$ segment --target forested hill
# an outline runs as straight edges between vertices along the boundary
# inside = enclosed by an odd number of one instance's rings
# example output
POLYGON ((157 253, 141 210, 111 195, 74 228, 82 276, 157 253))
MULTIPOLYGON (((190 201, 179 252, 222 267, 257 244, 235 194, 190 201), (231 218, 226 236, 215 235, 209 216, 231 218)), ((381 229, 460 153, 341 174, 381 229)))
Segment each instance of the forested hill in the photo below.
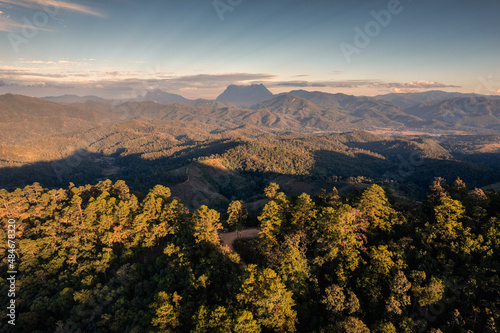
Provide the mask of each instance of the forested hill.
MULTIPOLYGON (((13 191, 0 190, 0 238, 7 239, 6 225, 9 218, 16 221, 16 264, 17 277, 15 330, 7 329, 5 305, 1 310, 1 331, 32 332, 299 332, 367 333, 426 332, 498 332, 500 320, 500 194, 494 191, 470 190, 459 178, 450 187, 442 178, 436 178, 423 204, 405 200, 377 185, 372 185, 357 196, 342 197, 336 190, 324 191, 313 197, 308 195, 286 196, 274 182, 264 189, 265 206, 256 214, 261 237, 254 240, 239 240, 234 245, 236 253, 222 246, 217 234, 223 228, 244 229, 253 219, 246 211, 245 203, 233 200, 222 215, 206 206, 201 206, 191 213, 165 186, 157 185, 141 198, 134 195, 123 181, 103 181, 95 185, 49 190, 35 184, 13 191)), ((0 278, 0 300, 7 305, 8 280, 0 278)), ((4 256, 0 269, 6 273, 8 261, 4 256)))
POLYGON ((337 186, 341 191, 361 183, 389 183, 400 191, 420 200, 434 177, 440 175, 450 179, 462 178, 472 187, 481 187, 500 182, 500 156, 496 136, 433 137, 387 137, 360 131, 338 134, 273 133, 264 128, 250 125, 227 129, 192 121, 169 121, 134 120, 123 123, 99 126, 91 130, 26 141, 13 145, 0 145, 0 188, 16 188, 39 182, 43 187, 58 188, 72 182, 77 185, 94 184, 103 179, 125 180, 134 191, 145 192, 158 183, 171 187, 174 194, 182 198, 191 209, 203 204, 209 204, 214 207, 226 205, 234 195, 249 201, 260 200, 261 187, 270 182, 278 182, 290 193, 307 192, 314 195, 322 186, 337 186))

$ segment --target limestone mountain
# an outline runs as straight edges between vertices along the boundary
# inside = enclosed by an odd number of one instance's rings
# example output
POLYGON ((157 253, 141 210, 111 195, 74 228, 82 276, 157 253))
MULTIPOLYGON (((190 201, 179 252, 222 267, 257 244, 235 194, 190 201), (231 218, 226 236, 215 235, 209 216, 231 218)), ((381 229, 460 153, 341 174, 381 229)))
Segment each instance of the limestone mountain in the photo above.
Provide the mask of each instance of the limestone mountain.
POLYGON ((218 96, 216 100, 220 102, 229 102, 234 103, 238 105, 244 105, 246 106, 261 102, 272 98, 273 94, 262 84, 253 84, 249 86, 233 85, 229 85, 226 89, 222 94, 218 96))

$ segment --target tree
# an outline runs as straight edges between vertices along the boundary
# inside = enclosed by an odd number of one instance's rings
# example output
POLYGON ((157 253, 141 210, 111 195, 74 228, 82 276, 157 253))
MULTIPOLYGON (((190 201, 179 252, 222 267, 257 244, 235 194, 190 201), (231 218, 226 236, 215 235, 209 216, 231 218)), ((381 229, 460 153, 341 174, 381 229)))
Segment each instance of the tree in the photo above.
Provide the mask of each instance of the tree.
POLYGON ((368 327, 359 319, 351 316, 341 321, 334 326, 333 331, 333 332, 338 333, 370 333, 370 331, 368 327))
POLYGON ((243 228, 243 224, 246 219, 247 219, 248 215, 247 211, 243 208, 243 202, 238 200, 234 201, 232 201, 229 205, 227 212, 228 215, 227 222, 230 227, 234 227, 238 232, 238 236, 240 236, 239 233, 243 228))
POLYGON ((391 293, 386 303, 386 310, 389 314, 400 315, 403 313, 403 308, 410 305, 410 297, 408 294, 409 289, 411 288, 411 284, 408 280, 405 275, 403 271, 398 271, 391 281, 389 286, 391 293))
POLYGON ((232 321, 225 307, 221 306, 217 307, 212 311, 203 304, 198 310, 196 314, 193 316, 193 320, 196 325, 195 332, 199 333, 208 332, 224 332, 231 333, 232 321))
POLYGON ((383 189, 378 185, 374 184, 364 191, 356 207, 361 211, 362 215, 367 222, 367 227, 372 230, 377 229, 387 232, 391 230, 392 226, 395 222, 396 212, 390 205, 383 189))
POLYGON ((450 198, 446 197, 442 199, 442 204, 435 207, 434 209, 436 222, 436 226, 438 230, 451 237, 455 238, 455 234, 458 230, 462 228, 462 224, 460 223, 460 219, 464 216, 465 210, 461 202, 450 198))
POLYGON ((345 282, 348 277, 346 273, 354 271, 358 267, 360 260, 360 249, 363 244, 363 239, 362 228, 357 220, 357 216, 358 212, 348 205, 342 205, 337 211, 331 207, 325 207, 322 211, 318 220, 318 229, 316 250, 319 256, 315 258, 314 262, 321 266, 328 263, 340 282, 345 282))
POLYGON ((241 305, 252 312, 258 324, 268 329, 273 329, 279 332, 295 332, 296 313, 293 309, 295 303, 292 297, 292 292, 288 290, 274 270, 268 268, 260 269, 255 265, 249 265, 245 270, 239 293, 235 297, 241 305))
POLYGON ((427 197, 427 200, 430 205, 433 206, 437 205, 443 201, 441 200, 445 197, 449 197, 449 187, 445 179, 440 177, 436 177, 430 187, 430 192, 427 197))
POLYGON ((267 198, 268 197, 270 199, 275 199, 277 195, 280 188, 279 185, 273 182, 266 187, 264 191, 267 198))
POLYGON ((305 238, 297 234, 292 236, 288 235, 286 236, 282 245, 280 246, 282 255, 281 261, 279 264, 277 271, 282 280, 289 289, 297 296, 302 296, 307 293, 308 285, 308 281, 310 277, 310 270, 304 247, 301 247, 301 241, 305 238))
POLYGON ((303 192, 297 199, 296 203, 292 208, 292 212, 290 222, 290 228, 292 232, 297 231, 303 231, 308 230, 312 228, 313 221, 316 221, 317 210, 314 203, 309 195, 303 192))
POLYGON ((254 318, 252 312, 246 310, 242 310, 237 316, 234 322, 233 330, 234 332, 249 333, 261 333, 261 325, 254 318))
POLYGON ((220 246, 220 241, 218 237, 217 231, 223 228, 219 220, 221 215, 216 211, 207 207, 208 206, 203 205, 194 212, 191 219, 193 231, 193 234, 197 243, 205 242, 212 245, 216 246, 220 246))
POLYGON ((269 201, 264 207, 260 215, 257 217, 260 222, 260 236, 259 241, 262 247, 263 253, 268 254, 272 247, 278 245, 278 236, 280 233, 280 228, 284 220, 284 215, 281 208, 276 201, 269 201))
POLYGON ((174 329, 180 326, 180 322, 181 308, 178 302, 183 298, 176 293, 175 291, 172 295, 162 291, 156 295, 154 303, 149 306, 154 310, 155 314, 151 322, 154 327, 158 327, 162 332, 174 332, 173 328, 174 329))
POLYGON ((329 206, 335 208, 341 205, 342 201, 340 196, 336 187, 333 187, 332 191, 327 193, 325 189, 321 189, 320 193, 317 196, 317 200, 321 206, 329 206))
POLYGON ((331 316, 331 320, 334 321, 339 318, 342 318, 346 314, 351 315, 359 311, 360 307, 359 299, 357 297, 350 289, 346 289, 336 284, 334 284, 325 289, 325 295, 321 302, 325 305, 327 310, 331 316))

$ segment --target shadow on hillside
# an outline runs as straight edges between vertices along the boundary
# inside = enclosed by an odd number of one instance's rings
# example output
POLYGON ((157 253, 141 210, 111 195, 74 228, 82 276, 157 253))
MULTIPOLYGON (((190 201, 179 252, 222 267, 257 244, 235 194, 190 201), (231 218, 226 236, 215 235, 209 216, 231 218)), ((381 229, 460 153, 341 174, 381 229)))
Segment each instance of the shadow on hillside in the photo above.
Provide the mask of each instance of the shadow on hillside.
POLYGON ((125 149, 118 149, 114 154, 106 155, 83 150, 75 151, 63 159, 52 161, 43 161, 16 167, 6 167, 0 168, 0 187, 10 189, 22 187, 38 181, 43 187, 53 188, 66 187, 71 181, 77 186, 96 182, 103 179, 115 180, 120 179, 126 180, 130 187, 138 191, 147 191, 151 186, 159 183, 184 181, 186 176, 182 173, 165 175, 167 171, 175 170, 189 164, 194 160, 200 157, 221 154, 227 150, 235 147, 239 143, 216 141, 210 144, 195 148, 184 148, 170 156, 153 159, 143 158, 141 154, 131 154, 125 155, 125 149))
POLYGON ((324 177, 341 177, 345 180, 350 177, 366 177, 378 182, 387 181, 394 181, 400 184, 416 186, 419 191, 411 193, 417 197, 425 196, 429 186, 435 177, 445 178, 450 184, 459 177, 466 183, 469 188, 482 187, 500 181, 500 173, 494 162, 500 160, 500 154, 484 154, 484 156, 475 156, 469 160, 463 161, 428 158, 417 158, 410 152, 403 153, 394 158, 380 158, 370 154, 357 154, 355 157, 332 151, 319 151, 314 155, 315 163, 312 173, 324 177))
MULTIPOLYGON (((500 181, 500 174, 486 164, 482 165, 448 160, 427 159, 416 162, 405 156, 398 160, 392 159, 385 159, 369 153, 352 155, 326 150, 317 151, 313 157, 315 162, 308 175, 286 175, 275 172, 231 172, 220 166, 196 160, 201 157, 218 156, 241 143, 227 142, 217 141, 201 146, 182 149, 168 157, 161 157, 151 160, 142 158, 140 154, 125 155, 123 150, 118 150, 115 154, 109 155, 98 154, 83 150, 77 151, 62 160, 39 162, 19 167, 5 167, 0 169, 0 188, 11 190, 38 182, 44 187, 51 188, 67 187, 71 182, 78 186, 96 183, 103 179, 124 180, 133 191, 144 193, 158 184, 170 187, 173 195, 181 198, 191 209, 203 204, 216 208, 225 209, 230 200, 241 199, 251 202, 262 198, 263 189, 273 180, 281 184, 284 191, 290 194, 306 192, 314 195, 321 187, 330 190, 338 180, 346 181, 350 177, 365 177, 380 182, 385 179, 394 180, 401 184, 412 184, 420 188, 418 195, 425 194, 434 177, 442 177, 451 182, 458 177, 462 178, 470 188, 483 186, 500 181)), ((500 154, 489 154, 486 159, 500 159, 500 154)))

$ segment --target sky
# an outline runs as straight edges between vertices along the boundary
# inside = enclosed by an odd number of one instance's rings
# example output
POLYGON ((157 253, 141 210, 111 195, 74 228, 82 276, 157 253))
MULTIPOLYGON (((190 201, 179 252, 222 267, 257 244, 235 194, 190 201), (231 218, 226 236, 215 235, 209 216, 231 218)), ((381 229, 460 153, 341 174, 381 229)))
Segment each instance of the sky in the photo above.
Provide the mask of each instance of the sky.
POLYGON ((8 92, 38 97, 69 94, 101 96, 107 98, 130 98, 142 95, 150 89, 159 89, 191 98, 215 98, 230 84, 264 83, 274 94, 299 89, 370 96, 383 94, 437 90, 500 95, 500 0, 365 0, 310 0, 85 0, 0 0, 0 95, 8 92))

